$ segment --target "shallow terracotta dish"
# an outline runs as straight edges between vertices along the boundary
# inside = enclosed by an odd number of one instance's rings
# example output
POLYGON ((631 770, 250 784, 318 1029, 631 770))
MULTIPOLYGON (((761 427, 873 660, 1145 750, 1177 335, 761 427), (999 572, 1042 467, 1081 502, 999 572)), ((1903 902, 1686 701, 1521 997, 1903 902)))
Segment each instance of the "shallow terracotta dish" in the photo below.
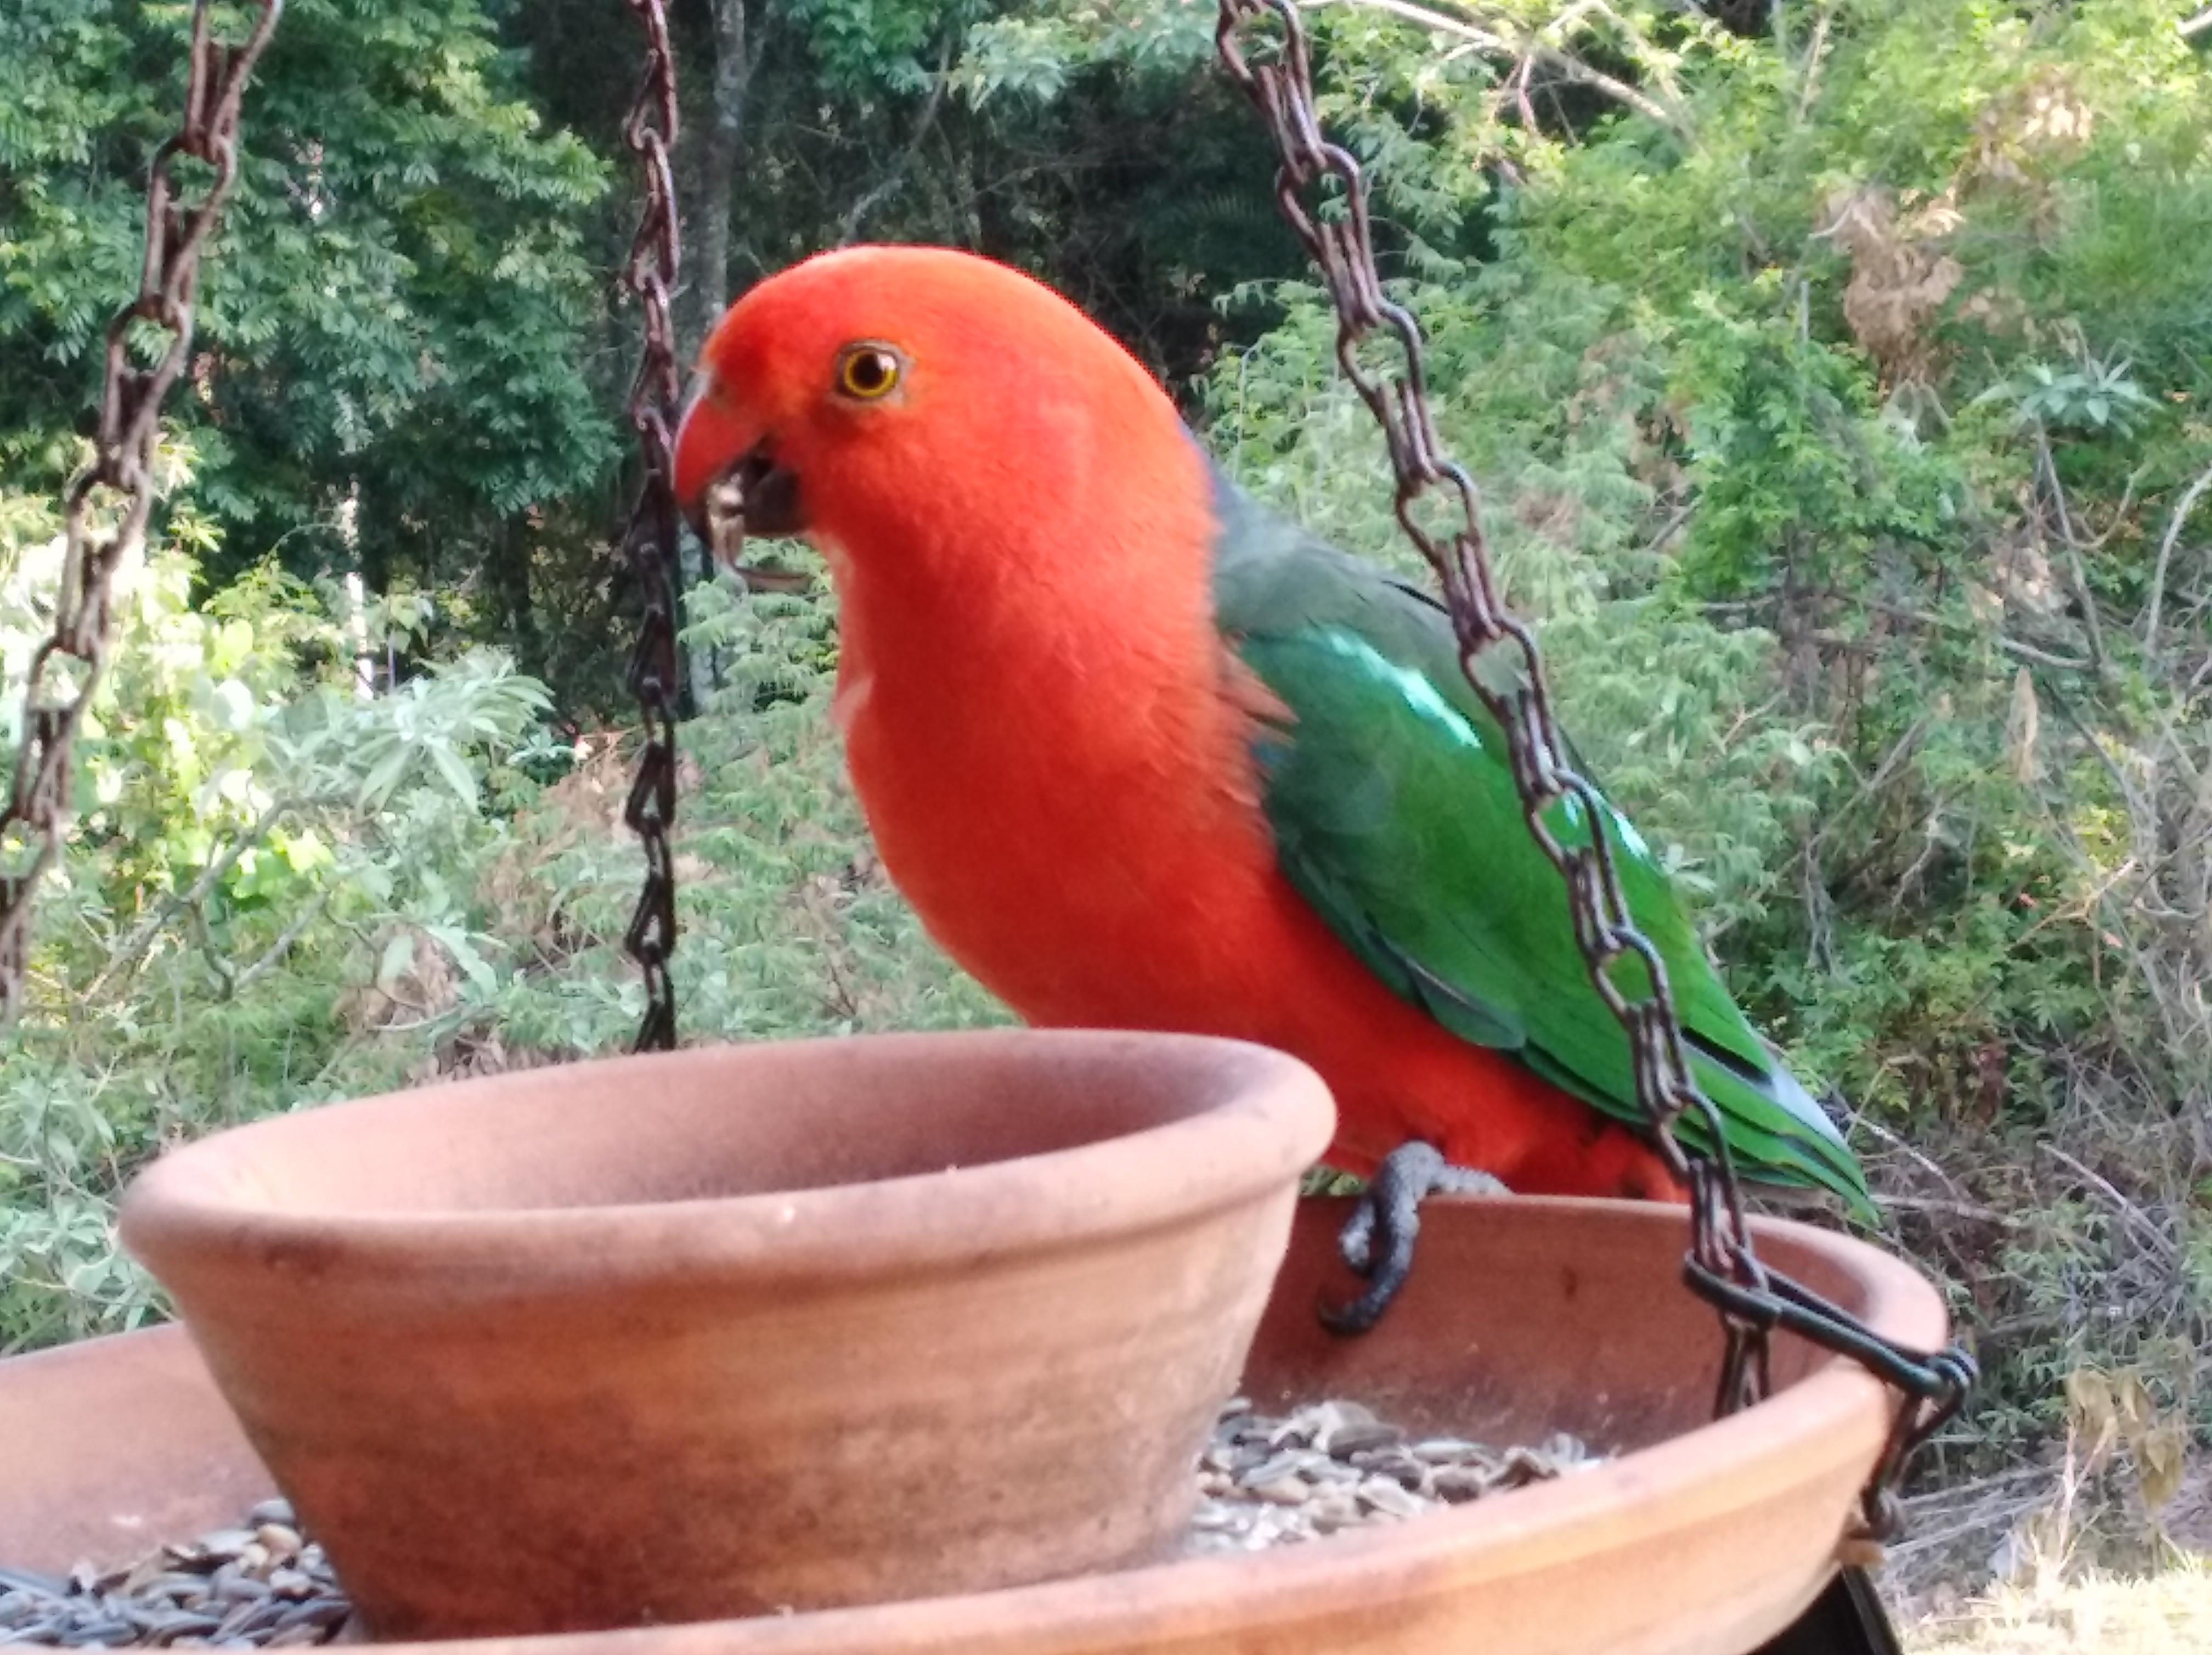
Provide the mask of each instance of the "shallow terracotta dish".
MULTIPOLYGON (((1436 1202, 1425 1213, 1421 1258, 1406 1294, 1371 1336, 1340 1342, 1321 1332, 1311 1309, 1350 1286, 1332 1251, 1340 1203, 1303 1202, 1285 1268, 1254 1345, 1243 1387, 1263 1404, 1348 1395, 1413 1427, 1458 1431, 1506 1445, 1566 1428, 1620 1457, 1586 1472, 1399 1525, 1257 1555, 1179 1562, 1003 1591, 805 1615, 422 1647, 415 1655, 1745 1655, 1791 1622, 1826 1583, 1860 1482, 1874 1465, 1890 1417, 1883 1391, 1863 1372, 1785 1337, 1777 1344, 1777 1397, 1729 1421, 1706 1423, 1719 1348, 1709 1312, 1678 1285, 1682 1217, 1650 1206, 1548 1200, 1436 1202)), ((0 1561, 49 1571, 132 1560, 160 1540, 230 1524, 270 1486, 189 1343, 167 1328, 0 1362, 0 1433, 10 1475, 0 1479, 0 1561)), ((1910 1268, 1867 1245, 1794 1223, 1759 1221, 1760 1252, 1893 1337, 1932 1348, 1947 1332, 1941 1297, 1910 1268)))
POLYGON ((369 1626, 385 1638, 565 1630, 810 1609, 1031 1582, 1154 1560, 1174 1549, 1194 1499, 1188 1467, 1241 1367, 1285 1243, 1299 1177, 1334 1130, 1327 1092, 1303 1064, 1253 1045, 1174 1037, 1002 1031, 723 1047, 550 1069, 308 1110, 221 1135, 161 1159, 126 1195, 122 1237, 165 1284, 247 1437, 328 1552, 369 1626))

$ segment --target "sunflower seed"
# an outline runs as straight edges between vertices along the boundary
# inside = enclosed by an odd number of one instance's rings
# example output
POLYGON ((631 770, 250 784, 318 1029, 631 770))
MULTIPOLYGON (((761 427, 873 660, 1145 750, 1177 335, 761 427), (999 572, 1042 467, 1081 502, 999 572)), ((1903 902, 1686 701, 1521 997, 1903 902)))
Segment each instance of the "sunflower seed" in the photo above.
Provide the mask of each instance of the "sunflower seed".
MULTIPOLYGON (((1273 1416, 1240 1396, 1222 1405, 1212 1437, 1194 1469, 1198 1503, 1189 1524, 1188 1549, 1199 1554, 1240 1553, 1319 1541, 1338 1533, 1409 1519, 1598 1463, 1582 1442, 1559 1433, 1537 1446, 1491 1447, 1449 1434, 1413 1437, 1351 1399, 1328 1399, 1273 1416)), ((130 1567, 102 1573, 82 1565, 62 1578, 0 1567, 0 1645, 78 1648, 285 1649, 354 1640, 350 1607, 321 1547, 303 1532, 289 1502, 276 1498, 255 1506, 241 1524, 162 1546, 130 1567)))
POLYGON ((1347 1421, 1329 1431, 1316 1443, 1331 1456, 1341 1459, 1351 1459, 1363 1452, 1396 1446, 1403 1439, 1403 1433, 1395 1427, 1377 1421, 1347 1421))
POLYGON ((1407 1433, 1356 1401, 1330 1398, 1275 1417, 1250 1411, 1248 1398, 1224 1409, 1197 1469, 1199 1500, 1188 1547, 1199 1554, 1249 1550, 1316 1540, 1348 1530, 1400 1521, 1594 1463, 1587 1448, 1571 1436, 1556 1435, 1539 1447, 1517 1446, 1501 1451, 1459 1436, 1430 1434, 1409 1442, 1407 1433))
POLYGON ((254 1508, 246 1524, 164 1545, 130 1567, 102 1573, 82 1566, 59 1579, 15 1570, 0 1570, 0 1643, 84 1648, 155 1647, 177 1648, 291 1646, 330 1642, 351 1613, 321 1550, 300 1534, 289 1502, 270 1500, 254 1508))

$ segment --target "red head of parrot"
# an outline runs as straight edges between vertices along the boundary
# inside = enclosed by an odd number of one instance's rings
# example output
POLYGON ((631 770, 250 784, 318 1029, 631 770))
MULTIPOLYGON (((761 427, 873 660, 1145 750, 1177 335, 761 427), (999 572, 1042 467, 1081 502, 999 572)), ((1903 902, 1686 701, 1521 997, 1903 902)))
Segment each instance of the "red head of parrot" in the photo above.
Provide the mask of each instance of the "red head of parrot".
MULTIPOLYGON (((696 523, 717 486, 735 488, 749 533, 806 533, 834 557, 896 546, 903 575, 966 587, 1024 557, 1022 526, 1048 535, 1054 518, 1111 478, 1183 473, 1196 517, 1206 515, 1204 461, 1167 397, 1146 370, 1066 299, 1017 271, 953 249, 866 246, 816 256, 753 288, 727 313, 702 350, 699 380, 677 435, 674 484, 680 503, 696 523)), ((1187 562, 1202 592, 1206 547, 1200 533, 1187 562)))

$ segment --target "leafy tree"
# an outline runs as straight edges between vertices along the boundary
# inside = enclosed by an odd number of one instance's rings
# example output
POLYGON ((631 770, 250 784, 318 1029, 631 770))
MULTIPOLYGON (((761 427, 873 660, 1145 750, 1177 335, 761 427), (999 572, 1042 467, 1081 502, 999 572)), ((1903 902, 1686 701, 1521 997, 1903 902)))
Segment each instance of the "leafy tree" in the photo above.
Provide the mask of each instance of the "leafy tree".
MULTIPOLYGON (((196 502, 225 532, 218 581, 271 550, 295 573, 360 568, 380 591, 404 573, 429 583, 470 581, 489 554, 520 557, 547 512, 603 483, 615 454, 611 426, 595 393, 593 352, 600 283, 585 256, 578 221, 607 188, 605 165, 517 98, 516 64, 499 50, 478 0, 293 0, 247 100, 240 185, 204 281, 195 369, 172 412, 199 450, 196 502)), ((136 288, 145 165, 181 114, 189 8, 84 0, 27 0, 0 20, 0 458, 22 484, 58 485, 96 393, 106 315, 136 288)))

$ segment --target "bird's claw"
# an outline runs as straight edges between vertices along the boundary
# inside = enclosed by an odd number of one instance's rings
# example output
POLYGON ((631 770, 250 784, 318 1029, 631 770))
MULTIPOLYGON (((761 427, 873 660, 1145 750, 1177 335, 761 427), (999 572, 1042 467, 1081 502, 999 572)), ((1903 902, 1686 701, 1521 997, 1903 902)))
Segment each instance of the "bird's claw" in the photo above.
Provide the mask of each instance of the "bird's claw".
POLYGON ((1416 1141, 1403 1145, 1382 1159, 1338 1238, 1340 1252, 1347 1266, 1370 1284, 1358 1297, 1341 1307, 1322 1306, 1319 1313, 1325 1328, 1342 1336, 1370 1330, 1398 1293, 1410 1273, 1422 1202, 1435 1194, 1504 1194, 1506 1187, 1491 1175, 1449 1164, 1432 1145, 1416 1141))

